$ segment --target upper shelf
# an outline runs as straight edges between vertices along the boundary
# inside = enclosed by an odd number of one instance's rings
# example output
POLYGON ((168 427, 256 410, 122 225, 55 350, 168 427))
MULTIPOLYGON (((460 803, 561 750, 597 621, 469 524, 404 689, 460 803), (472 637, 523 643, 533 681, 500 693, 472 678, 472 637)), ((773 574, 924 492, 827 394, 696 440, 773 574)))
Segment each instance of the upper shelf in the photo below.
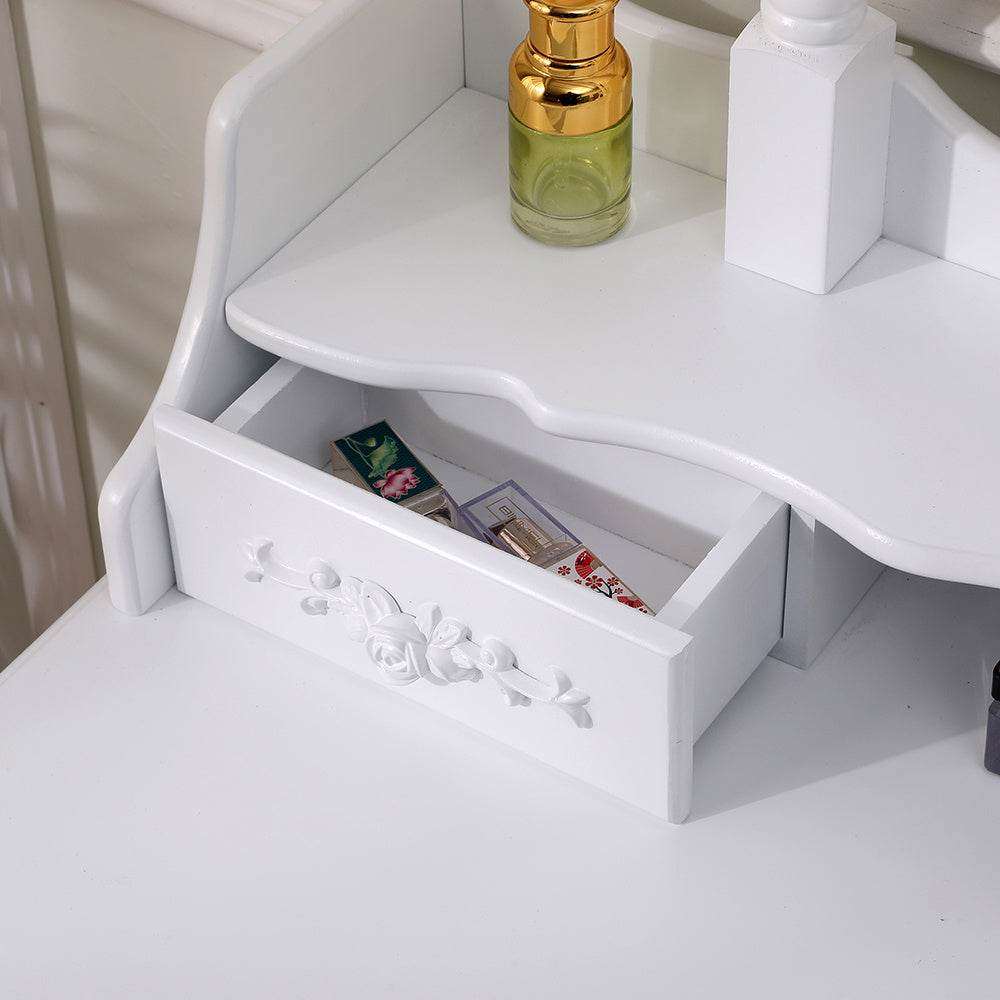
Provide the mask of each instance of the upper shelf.
POLYGON ((991 460, 1000 434, 996 384, 1000 368, 1000 281, 881 239, 829 296, 816 297, 726 264, 722 257, 725 185, 707 176, 639 152, 634 163, 633 218, 613 241, 583 250, 540 246, 516 230, 509 218, 506 179, 506 110, 502 101, 463 89, 397 146, 228 299, 227 318, 235 332, 258 346, 311 367, 378 385, 466 391, 507 398, 521 406, 538 425, 558 435, 621 443, 674 456, 732 475, 806 511, 882 562, 927 576, 1000 586, 1000 463, 991 460))

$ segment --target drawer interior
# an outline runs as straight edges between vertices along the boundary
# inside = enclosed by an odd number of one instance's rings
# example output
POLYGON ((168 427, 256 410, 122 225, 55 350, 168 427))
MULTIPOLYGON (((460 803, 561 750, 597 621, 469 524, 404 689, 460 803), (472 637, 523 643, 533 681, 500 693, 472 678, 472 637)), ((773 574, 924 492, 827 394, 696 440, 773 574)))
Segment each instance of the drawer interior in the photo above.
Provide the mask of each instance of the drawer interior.
POLYGON ((536 428, 517 407, 502 400, 474 395, 368 387, 281 360, 217 419, 216 424, 318 469, 330 469, 329 441, 386 419, 460 504, 507 480, 515 480, 573 532, 652 608, 662 609, 760 492, 723 476, 665 457, 622 447, 556 437, 536 428))

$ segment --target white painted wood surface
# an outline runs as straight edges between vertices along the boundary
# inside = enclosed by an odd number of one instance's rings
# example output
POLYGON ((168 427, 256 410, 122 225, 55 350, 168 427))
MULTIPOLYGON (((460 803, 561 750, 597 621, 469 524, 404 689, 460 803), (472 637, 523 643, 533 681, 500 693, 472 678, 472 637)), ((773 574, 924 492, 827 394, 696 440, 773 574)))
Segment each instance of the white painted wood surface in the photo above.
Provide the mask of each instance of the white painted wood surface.
POLYGON ((879 242, 830 296, 819 298, 725 264, 722 258, 724 184, 643 154, 634 158, 634 219, 619 238, 589 250, 556 252, 521 238, 506 218, 504 105, 464 90, 408 138, 230 298, 228 315, 233 328, 262 347, 301 363, 376 384, 481 392, 514 401, 540 427, 554 434, 662 452, 723 472, 803 509, 880 562, 932 576, 1000 585, 1000 524, 994 516, 995 469, 982 461, 998 432, 992 385, 1000 360, 994 317, 1000 309, 1000 282, 883 240, 879 242), (389 273, 397 294, 387 299, 379 289, 389 273))
POLYGON ((883 230, 888 237, 1000 279, 1000 241, 996 238, 1000 221, 1000 139, 953 105, 924 72, 904 58, 897 58, 883 230))
MULTIPOLYGON (((579 729, 551 706, 509 707, 488 681, 442 688, 417 681, 398 691, 664 817, 668 814, 668 778, 673 753, 690 756, 690 742, 675 741, 670 716, 680 716, 668 682, 672 672, 687 671, 686 638, 628 609, 613 607, 606 621, 573 603, 585 595, 556 577, 522 564, 463 535, 441 539, 445 528, 406 512, 313 469, 299 469, 242 438, 227 443, 183 412, 166 408, 157 415, 158 451, 173 534, 179 585, 189 594, 374 679, 379 673, 363 646, 352 640, 340 615, 306 615, 300 606, 301 595, 265 580, 260 584, 248 582, 244 548, 262 536, 274 541, 277 560, 306 568, 317 559, 327 560, 342 577, 356 577, 386 589, 408 615, 429 602, 470 628, 473 642, 493 637, 513 651, 522 670, 542 681, 554 666, 591 699, 585 707, 594 717, 593 729, 579 729), (622 635, 635 629, 636 644, 621 642, 622 635), (191 489, 196 478, 203 489, 191 489)), ((670 788, 673 820, 684 819, 690 794, 689 760, 686 786, 670 788)))
MULTIPOLYGON (((223 300, 233 287, 461 84, 465 59, 455 36, 462 20, 458 0, 441 0, 416 12, 383 9, 380 1, 345 0, 328 4, 269 50, 220 95, 209 132, 205 222, 188 307, 159 398, 209 416, 217 413, 254 379, 266 361, 231 336, 222 319, 223 300), (336 72, 352 67, 355 78, 369 81, 371 100, 362 108, 333 100, 317 118, 307 110, 337 81, 336 72), (369 47, 376 42, 385 66, 397 74, 365 76, 369 47), (369 107, 380 100, 394 113, 372 118, 369 107), (400 16, 415 16, 411 31, 400 16)), ((173 576, 149 428, 145 426, 109 481, 102 502, 102 527, 115 601, 139 613, 168 585, 173 576)), ((746 465, 732 451, 711 456, 736 476, 748 469, 826 516, 861 547, 924 570, 991 580, 990 560, 976 547, 930 559, 871 530, 882 518, 859 518, 849 506, 822 502, 838 493, 837 482, 823 484, 818 505, 812 503, 813 487, 790 482, 781 466, 746 465)), ((685 47, 691 60, 707 59, 711 69, 691 77, 708 103, 720 99, 719 37, 692 29, 679 30, 649 13, 623 3, 619 22, 624 30, 651 34, 644 84, 637 59, 637 94, 661 77, 658 70, 685 47)), ((915 310, 924 284, 910 297, 906 279, 895 273, 891 283, 857 293, 868 319, 894 306, 897 293, 906 297, 902 308, 915 310)), ((481 52, 499 8, 494 0, 465 0, 463 28, 472 46, 481 52)), ((962 302, 953 321, 965 327, 983 317, 959 285, 970 279, 940 270, 935 272, 962 302)), ((703 298, 719 303, 729 300, 724 284, 679 299, 681 314, 692 314, 703 298)), ((670 431, 675 451, 702 462, 706 457, 683 425, 670 431)), ((673 116, 649 127, 646 138, 669 148, 673 116)), ((565 426, 566 433, 617 437, 608 424, 565 426)), ((711 168, 713 142, 691 149, 702 168, 711 168)), ((895 272, 910 266, 907 255, 895 247, 887 267, 895 272)), ((714 253, 710 221, 695 257, 714 253)), ((703 204, 703 220, 721 205, 720 187, 703 204)), ((856 274, 870 285, 882 262, 856 274)), ((493 41, 500 45, 510 25, 501 19, 493 41)), ((1000 206, 984 205, 982 214, 985 227, 1000 206)), ((506 162, 503 151, 495 153, 494 165, 506 162)), ((923 198, 909 202, 916 210, 927 203, 923 198)), ((944 175, 949 184, 960 180, 953 172, 944 175)), ((840 333, 830 312, 830 333, 840 333)), ((657 108, 670 103, 652 100, 646 106, 657 108)), ((790 299, 792 321, 800 308, 790 299)), ((934 313, 920 310, 920 323, 934 313)), ((503 187, 502 165, 495 184, 503 187)))
MULTIPOLYGON (((231 333, 223 317, 225 299, 238 283, 378 159, 462 83, 460 0, 434 0, 402 9, 388 0, 343 0, 319 8, 305 29, 281 38, 224 88, 212 109, 207 131, 204 214, 191 285, 175 345, 156 398, 214 418, 267 367, 270 361, 231 333), (387 19, 399 30, 381 53, 385 63, 381 72, 370 74, 370 51, 366 44, 387 19), (370 81, 369 102, 346 100, 356 79, 370 81), (392 104, 392 111, 375 119, 370 114, 370 102, 380 100, 392 104), (323 113, 312 113, 321 100, 323 113)), ((99 514, 112 595, 118 606, 140 614, 172 584, 173 573, 150 421, 148 417, 102 489, 99 514)))
MULTIPOLYGON (((544 686, 555 668, 588 697, 586 732, 541 697, 528 709, 507 706, 486 676, 480 683, 440 687, 422 677, 399 688, 404 695, 667 819, 682 821, 690 807, 692 744, 779 639, 782 618, 789 511, 784 504, 758 495, 693 571, 678 578, 669 558, 675 513, 670 506, 670 460, 630 455, 633 479, 660 486, 657 523, 645 531, 657 541, 659 557, 606 530, 627 531, 632 484, 610 475, 616 450, 591 445, 574 481, 573 506, 553 509, 610 567, 664 612, 654 620, 329 476, 326 442, 387 415, 353 385, 281 362, 226 413, 217 427, 168 406, 155 414, 157 445, 179 589, 372 679, 382 676, 369 638, 362 646, 342 614, 305 615, 302 600, 322 601, 335 583, 311 591, 305 580, 322 563, 339 577, 366 580, 389 592, 403 614, 418 616, 429 602, 470 629, 472 642, 495 639, 512 651, 520 668, 544 686), (251 580, 257 560, 246 555, 271 542, 278 568, 251 580), (601 528, 564 517, 588 508, 588 492, 605 513, 601 528)), ((451 428, 444 424, 429 447, 438 458, 456 462, 471 446, 482 454, 467 469, 518 479, 541 460, 545 435, 519 433, 468 397, 451 428), (507 458, 497 467, 492 457, 502 448, 507 458)), ((433 467, 460 504, 492 485, 477 478, 469 487, 459 465, 433 467)), ((393 426, 411 446, 421 440, 420 432, 395 417, 434 404, 421 397, 389 408, 393 426)), ((394 626, 395 610, 369 623, 392 648, 418 640, 394 626)), ((534 470, 538 481, 559 481, 560 472, 534 470)), ((695 502, 683 497, 678 512, 695 502)))
POLYGON ((982 769, 987 677, 1000 649, 1000 594, 887 572, 820 660, 806 673, 770 661, 754 675, 696 746, 694 807, 688 824, 672 827, 428 712, 230 616, 172 592, 145 617, 115 613, 103 586, 0 679, 0 886, 0 927, 5 947, 0 993, 35 1000, 213 997, 383 1000, 461 998, 482 983, 497 997, 729 997, 886 999, 887 992, 916 1000, 991 996, 996 979, 995 834, 1000 825, 1000 779, 982 769), (59 818, 73 817, 69 837, 59 818))
POLYGON ((729 262, 814 293, 826 294, 882 235, 893 79, 894 23, 859 0, 849 4, 837 1, 807 7, 811 15, 838 13, 823 20, 792 17, 803 8, 794 4, 767 3, 734 43, 731 53, 727 177, 725 256, 729 262))
POLYGON ((0 3, 0 480, 0 646, 0 667, 57 618, 93 583, 95 575, 61 341, 54 301, 8 2, 0 3))
POLYGON ((657 619, 693 637, 687 653, 694 667, 691 679, 694 689, 692 724, 694 742, 698 740, 776 643, 782 632, 782 610, 784 605, 789 524, 788 506, 761 494, 669 600, 657 619))
POLYGON ((815 519, 793 509, 790 513, 785 604, 782 636, 770 655, 798 667, 807 668, 817 657, 864 595, 883 572, 884 567, 856 549, 815 519))

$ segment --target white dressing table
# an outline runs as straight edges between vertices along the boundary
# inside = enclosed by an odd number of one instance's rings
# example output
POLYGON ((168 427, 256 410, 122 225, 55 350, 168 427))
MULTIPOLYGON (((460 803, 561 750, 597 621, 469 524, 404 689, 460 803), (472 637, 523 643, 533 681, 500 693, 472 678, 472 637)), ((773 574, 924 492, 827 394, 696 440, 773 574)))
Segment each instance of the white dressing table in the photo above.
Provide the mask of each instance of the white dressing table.
MULTIPOLYGON (((188 306, 156 406, 101 497, 109 577, 0 677, 0 795, 5 804, 5 917, 10 995, 495 996, 721 995, 736 988, 770 996, 970 995, 989 986, 998 916, 991 880, 1000 786, 981 766, 988 675, 1000 646, 1000 578, 993 390, 1000 291, 994 257, 976 241, 1000 209, 993 200, 973 219, 952 199, 946 239, 929 226, 908 241, 881 240, 829 296, 815 297, 726 266, 721 260, 724 190, 711 137, 690 143, 653 101, 638 130, 634 220, 616 241, 580 254, 537 247, 511 230, 504 213, 502 112, 495 70, 522 20, 491 0, 433 0, 417 10, 346 0, 324 7, 226 87, 209 123, 204 226, 188 306), (648 583, 662 612, 651 621, 330 479, 315 446, 385 414, 451 475, 517 479, 591 529, 648 583), (361 640, 390 617, 412 632, 432 604, 458 620, 479 652, 497 640, 543 697, 508 708, 480 656, 481 684, 435 686, 424 676, 396 692, 370 682, 383 666, 361 640), (563 677, 586 697, 593 728, 576 728, 559 711, 563 677), (385 60, 368 103, 343 98, 344 80, 368 80, 374 38, 385 60), (518 322, 523 313, 552 316, 544 331, 518 322), (575 295, 546 313, 559 283, 575 295)), ((975 170, 951 163, 969 198, 1000 168, 1000 152, 903 65, 897 106, 917 123, 898 125, 886 233, 908 215, 906 144, 966 132, 975 170)), ((623 4, 619 24, 643 90, 686 66, 700 101, 718 99, 721 43, 623 4)))

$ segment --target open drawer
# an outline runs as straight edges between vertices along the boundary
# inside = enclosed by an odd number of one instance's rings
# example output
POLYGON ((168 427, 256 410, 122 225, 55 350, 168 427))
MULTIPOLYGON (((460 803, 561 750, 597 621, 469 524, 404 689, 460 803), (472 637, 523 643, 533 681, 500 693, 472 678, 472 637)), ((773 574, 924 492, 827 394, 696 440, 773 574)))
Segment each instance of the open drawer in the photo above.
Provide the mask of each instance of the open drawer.
POLYGON ((480 396, 370 387, 304 368, 282 359, 213 423, 166 405, 155 413, 156 442, 179 589, 365 676, 395 684, 404 695, 660 816, 680 822, 690 809, 693 743, 777 641, 781 631, 788 529, 788 507, 740 483, 670 459, 621 447, 558 438, 538 430, 512 404, 480 396), (329 441, 385 418, 460 503, 513 478, 558 517, 659 614, 646 615, 331 476, 329 441))

